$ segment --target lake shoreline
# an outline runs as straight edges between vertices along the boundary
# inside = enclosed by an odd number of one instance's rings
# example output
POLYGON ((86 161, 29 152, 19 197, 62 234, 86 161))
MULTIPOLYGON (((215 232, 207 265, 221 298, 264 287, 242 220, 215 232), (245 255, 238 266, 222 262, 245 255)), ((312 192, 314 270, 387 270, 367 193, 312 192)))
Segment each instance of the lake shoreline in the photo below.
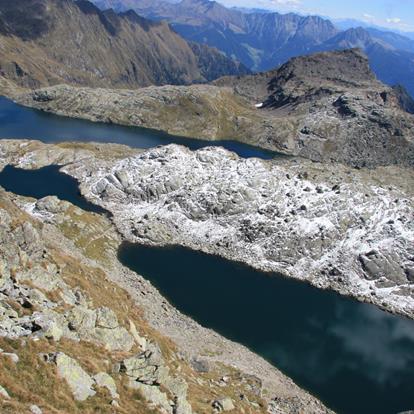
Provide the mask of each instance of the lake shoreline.
MULTIPOLYGON (((398 326, 406 326, 403 331, 412 329, 413 321, 399 316, 393 316, 374 305, 355 302, 354 298, 344 297, 331 290, 325 291, 293 279, 274 274, 260 273, 244 264, 240 265, 217 256, 209 255, 180 246, 152 247, 123 241, 118 252, 118 259, 130 269, 148 280, 176 307, 183 313, 236 342, 241 343, 268 360, 274 366, 278 366, 299 384, 340 412, 362 413, 373 406, 385 389, 376 396, 372 388, 373 382, 362 385, 362 380, 376 364, 367 362, 375 358, 356 348, 349 355, 343 342, 337 342, 336 332, 347 332, 355 338, 340 338, 344 341, 370 344, 372 336, 377 337, 378 343, 387 342, 388 328, 394 326, 393 333, 397 336, 398 326), (319 380, 314 379, 307 361, 318 354, 317 365, 321 372, 329 372, 331 366, 352 365, 357 367, 354 380, 358 378, 359 385, 372 393, 363 407, 362 400, 351 408, 352 403, 345 411, 348 402, 330 399, 333 389, 325 390, 318 382, 324 383, 322 374, 319 380), (260 337, 265 337, 265 349, 274 349, 270 352, 265 352, 260 337), (278 327, 273 333, 265 332, 272 327, 278 327), (307 321, 318 321, 320 328, 307 321), (214 297, 214 306, 206 298, 214 297), (296 305, 297 297, 301 298, 300 306, 296 305), (299 348, 296 340, 302 338, 299 348), (299 363, 291 363, 293 358, 299 363), (284 360, 290 361, 290 367, 284 360), (202 287, 200 292, 197 286, 202 287)), ((346 378, 345 372, 334 377, 329 382, 354 394, 358 393, 352 380, 339 386, 340 380, 346 378)), ((398 348, 397 342, 384 349, 383 358, 388 359, 393 348, 398 348)), ((375 412, 391 412, 392 406, 382 410, 379 403, 375 412)), ((390 370, 389 374, 392 379, 395 374, 390 370)), ((406 363, 412 364, 414 360, 406 363)))
POLYGON ((257 157, 262 159, 285 158, 292 157, 269 149, 263 148, 249 144, 237 139, 213 139, 175 135, 161 129, 153 129, 126 123, 114 123, 107 120, 80 114, 70 114, 58 111, 51 111, 22 103, 12 97, 0 96, 0 111, 25 112, 32 117, 34 122, 41 124, 36 131, 37 136, 29 136, 25 135, 20 137, 13 133, 13 125, 10 132, 4 132, 4 126, 2 130, 2 137, 17 139, 35 139, 45 143, 56 144, 60 142, 76 141, 85 142, 99 142, 113 144, 127 145, 133 148, 147 149, 159 145, 166 145, 174 143, 186 146, 194 150, 209 146, 223 146, 243 157, 257 157), (69 130, 66 138, 64 125, 78 121, 80 125, 75 125, 73 131, 69 130), (55 129, 54 122, 63 124, 60 130, 55 129), (52 132, 47 129, 48 120, 51 124, 52 132), (77 132, 76 129, 82 130, 87 132, 77 132))
MULTIPOLYGON (((212 330, 203 327, 193 320, 176 310, 159 292, 153 285, 141 276, 123 266, 117 259, 117 250, 122 242, 121 237, 109 218, 102 218, 105 223, 103 230, 116 241, 116 248, 106 250, 105 255, 109 262, 105 267, 111 280, 128 291, 131 296, 143 310, 146 318, 152 327, 175 342, 180 352, 180 357, 190 362, 194 359, 204 361, 213 366, 216 363, 234 367, 246 374, 260 378, 264 392, 263 396, 270 404, 275 396, 286 407, 300 407, 313 413, 327 414, 332 412, 314 397, 297 386, 292 380, 281 373, 278 369, 244 346, 224 338, 212 330)), ((48 209, 56 203, 42 202, 42 210, 38 210, 33 200, 23 198, 19 196, 12 196, 19 201, 19 205, 34 218, 46 224, 62 223, 61 210, 48 209)), ((77 154, 83 160, 85 152, 77 154)), ((93 216, 94 212, 85 214, 93 216)))
MULTIPOLYGON (((65 173, 65 174, 69 173, 66 171, 66 169, 71 167, 71 165, 70 163, 66 165, 66 167, 62 164, 60 168, 64 171, 61 171, 65 173)), ((27 163, 27 158, 23 158, 25 157, 19 159, 24 164, 21 166, 27 166, 26 161, 27 163)), ((284 276, 284 279, 293 281, 292 278, 284 276)), ((304 286, 309 284, 313 284, 308 281, 305 281, 305 283, 303 283, 304 286)), ((121 236, 121 241, 124 240, 126 240, 124 236, 121 233, 120 238, 121 236)), ((332 292, 332 289, 327 289, 325 290, 330 290, 332 294, 336 294, 338 293, 332 292)), ((223 255, 215 255, 213 256, 219 257, 223 257, 223 255)), ((242 266, 246 266, 246 263, 241 262, 242 266)), ((31 168, 35 167, 35 165, 31 165, 30 169, 31 168)), ((34 159, 36 165, 36 156, 34 159)), ((151 243, 146 243, 146 245, 147 245, 151 243)), ((266 277, 268 277, 268 276, 266 273, 266 277)), ((347 296, 349 295, 345 295, 343 296, 347 296)), ((80 154, 77 155, 80 156, 80 154)), ((111 220, 112 222, 114 221, 112 220, 111 220)), ((352 298, 350 299, 355 299, 353 298, 352 298)))

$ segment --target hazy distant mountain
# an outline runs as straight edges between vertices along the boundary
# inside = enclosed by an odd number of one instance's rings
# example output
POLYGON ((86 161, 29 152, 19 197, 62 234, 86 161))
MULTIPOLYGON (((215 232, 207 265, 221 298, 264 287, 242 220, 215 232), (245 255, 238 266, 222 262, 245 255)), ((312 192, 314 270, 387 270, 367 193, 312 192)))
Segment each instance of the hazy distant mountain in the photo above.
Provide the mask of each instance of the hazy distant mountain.
POLYGON ((0 74, 22 86, 31 87, 60 83, 68 83, 95 86, 135 87, 156 84, 186 84, 196 82, 209 81, 225 74, 245 74, 247 69, 223 55, 217 50, 209 47, 195 48, 175 32, 164 22, 154 22, 141 17, 131 10, 117 15, 113 10, 102 11, 88 1, 56 0, 16 0, 0 2, 0 74))
POLYGON ((395 48, 400 50, 409 52, 414 53, 414 40, 402 35, 389 31, 383 31, 378 29, 372 28, 367 28, 366 31, 373 37, 379 40, 381 40, 395 48))
POLYGON ((270 13, 272 12, 268 9, 255 8, 239 7, 233 6, 235 7, 231 7, 231 10, 239 11, 245 13, 270 13))
POLYGON ((133 6, 136 11, 146 17, 159 20, 166 20, 171 23, 176 31, 187 39, 216 47, 224 52, 229 56, 236 58, 253 70, 266 70, 282 63, 291 57, 305 53, 335 35, 338 31, 330 21, 316 16, 301 16, 292 13, 285 15, 277 13, 249 12, 226 8, 217 2, 206 0, 184 0, 177 4, 171 4, 157 0, 153 3, 149 0, 96 0, 96 4, 108 6, 111 4, 119 8, 122 3, 126 9, 133 6))
MULTIPOLYGON (((239 60, 252 70, 259 71, 269 70, 286 62, 289 58, 321 51, 359 47, 365 51, 376 74, 381 80, 390 84, 402 83, 414 96, 414 41, 402 35, 389 31, 368 27, 358 27, 341 31, 329 20, 316 16, 302 16, 294 13, 284 14, 240 11, 236 9, 229 9, 214 1, 204 0, 183 0, 179 3, 173 4, 160 0, 95 0, 101 2, 116 2, 119 7, 131 7, 132 2, 137 11, 144 16, 158 20, 166 20, 171 23, 176 31, 186 39, 216 47, 229 56, 239 60)), ((342 27, 352 27, 361 22, 350 19, 335 22, 342 27)))
POLYGON ((318 48, 318 50, 326 50, 345 49, 358 47, 365 51, 369 59, 372 68, 380 80, 391 85, 402 84, 414 97, 414 53, 408 51, 414 44, 411 40, 390 32, 383 32, 372 29, 357 28, 348 30, 340 33, 330 39, 318 48), (401 46, 400 50, 397 46, 401 46))
POLYGON ((347 30, 353 28, 361 27, 365 28, 372 27, 373 25, 366 22, 354 19, 332 19, 332 21, 338 29, 343 30, 347 30))

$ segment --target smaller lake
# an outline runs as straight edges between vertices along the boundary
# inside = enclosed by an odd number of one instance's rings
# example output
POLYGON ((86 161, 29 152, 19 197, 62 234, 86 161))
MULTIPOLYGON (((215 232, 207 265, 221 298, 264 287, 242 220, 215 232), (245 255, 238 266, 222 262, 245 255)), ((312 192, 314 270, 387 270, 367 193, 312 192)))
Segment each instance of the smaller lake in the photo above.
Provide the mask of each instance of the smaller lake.
POLYGON ((100 123, 60 116, 51 114, 19 105, 8 99, 0 96, 0 139, 33 139, 48 143, 55 143, 69 141, 115 143, 127 145, 131 147, 145 149, 173 143, 183 145, 193 150, 209 146, 221 146, 236 153, 243 158, 255 157, 265 159, 271 159, 275 157, 286 157, 283 155, 231 140, 210 141, 179 137, 143 128, 122 126, 112 124, 100 123))
POLYGON ((80 194, 78 181, 70 176, 60 172, 60 166, 53 165, 35 170, 26 170, 7 165, 0 174, 0 186, 6 190, 24 196, 39 199, 49 196, 55 196, 62 200, 68 201, 86 211, 109 215, 109 212, 101 207, 89 202, 80 194))

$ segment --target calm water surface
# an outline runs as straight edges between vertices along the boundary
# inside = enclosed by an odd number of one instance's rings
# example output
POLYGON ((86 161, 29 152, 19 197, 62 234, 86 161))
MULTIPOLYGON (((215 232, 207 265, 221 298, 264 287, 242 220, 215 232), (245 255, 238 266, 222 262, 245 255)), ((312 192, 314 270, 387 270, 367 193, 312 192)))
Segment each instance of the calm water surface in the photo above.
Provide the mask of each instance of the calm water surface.
MULTIPOLYGON (((393 414, 414 408, 414 322, 406 319, 385 313, 372 306, 346 299, 332 292, 321 291, 305 284, 275 275, 270 276, 229 261, 178 247, 166 248, 151 248, 125 243, 119 251, 119 258, 128 267, 150 280, 177 308, 202 324, 215 330, 227 337, 243 344, 264 357, 333 409, 343 414, 393 414)), ((0 138, 32 138, 50 142, 67 140, 82 141, 118 142, 141 148, 180 141, 178 138, 137 128, 127 128, 59 117, 18 106, 0 97, 0 138)), ((40 198, 49 195, 55 195, 88 211, 103 212, 100 208, 89 203, 80 196, 77 181, 59 172, 58 166, 51 166, 35 171, 24 171, 8 166, 0 174, 0 185, 18 194, 40 198)), ((269 153, 230 141, 228 148, 235 145, 240 155, 268 157, 269 153)), ((193 148, 212 144, 207 142, 183 139, 183 143, 193 148)))
POLYGON ((269 159, 276 157, 283 157, 283 155, 231 140, 225 140, 213 142, 174 136, 164 133, 137 127, 126 127, 112 124, 98 123, 55 115, 18 105, 4 97, 0 97, 0 138, 29 139, 36 139, 48 143, 54 143, 68 141, 114 143, 127 145, 132 147, 145 149, 174 143, 186 146, 193 150, 209 146, 222 146, 236 153, 243 158, 254 157, 269 159))
POLYGON ((121 263, 150 280, 181 312, 191 316, 204 326, 214 329, 229 338, 245 345, 268 360, 337 412, 351 414, 390 414, 414 408, 414 321, 388 314, 371 305, 360 303, 340 296, 332 292, 319 290, 303 283, 276 275, 265 274, 236 263, 180 247, 154 248, 125 243, 118 252, 121 263))
POLYGON ((0 174, 0 186, 6 190, 24 196, 39 199, 53 195, 62 200, 68 201, 86 211, 111 215, 108 211, 94 204, 89 202, 80 194, 78 181, 72 177, 59 171, 60 167, 55 165, 51 165, 37 170, 27 170, 16 168, 12 166, 6 166, 0 174))

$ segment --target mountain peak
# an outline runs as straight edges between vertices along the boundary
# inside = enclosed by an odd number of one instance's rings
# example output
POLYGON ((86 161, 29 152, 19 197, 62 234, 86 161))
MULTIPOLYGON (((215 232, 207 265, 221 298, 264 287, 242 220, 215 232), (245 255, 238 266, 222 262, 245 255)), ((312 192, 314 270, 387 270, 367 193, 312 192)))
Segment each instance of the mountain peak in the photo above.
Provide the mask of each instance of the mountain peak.
POLYGON ((380 84, 370 68, 367 56, 359 49, 349 49, 341 51, 325 52, 293 58, 273 72, 268 87, 270 95, 267 101, 267 106, 276 107, 310 100, 314 97, 329 95, 350 88, 366 88, 370 86, 376 87, 380 84))
POLYGON ((324 80, 340 84, 347 83, 356 84, 376 81, 376 77, 370 68, 368 59, 364 52, 358 48, 353 48, 339 51, 325 52, 296 57, 291 59, 276 71, 279 81, 288 82, 294 79, 309 80, 315 81, 324 80))

